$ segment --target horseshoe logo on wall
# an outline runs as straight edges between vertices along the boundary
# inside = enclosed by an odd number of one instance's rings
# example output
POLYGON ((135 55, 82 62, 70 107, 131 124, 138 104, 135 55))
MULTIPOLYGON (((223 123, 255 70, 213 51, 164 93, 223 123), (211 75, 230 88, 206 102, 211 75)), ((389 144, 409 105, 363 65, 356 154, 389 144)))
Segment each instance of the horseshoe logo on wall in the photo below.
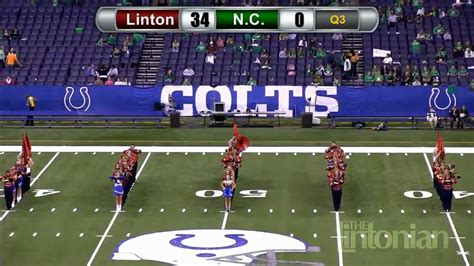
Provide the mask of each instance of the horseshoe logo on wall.
POLYGON ((436 88, 432 88, 432 92, 429 99, 429 106, 432 107, 434 107, 433 106, 439 110, 446 110, 454 106, 456 106, 457 102, 457 100, 455 94, 450 94, 449 95, 447 87, 445 90, 445 93, 448 98, 449 102, 448 103, 445 107, 440 107, 437 102, 440 94, 440 89, 436 88))
POLYGON ((64 105, 67 110, 70 111, 76 110, 77 111, 86 111, 90 108, 91 102, 91 98, 89 94, 88 89, 87 87, 81 87, 79 91, 82 97, 82 104, 79 106, 74 105, 72 102, 72 97, 75 93, 75 89, 72 87, 66 87, 66 91, 64 97, 64 105))

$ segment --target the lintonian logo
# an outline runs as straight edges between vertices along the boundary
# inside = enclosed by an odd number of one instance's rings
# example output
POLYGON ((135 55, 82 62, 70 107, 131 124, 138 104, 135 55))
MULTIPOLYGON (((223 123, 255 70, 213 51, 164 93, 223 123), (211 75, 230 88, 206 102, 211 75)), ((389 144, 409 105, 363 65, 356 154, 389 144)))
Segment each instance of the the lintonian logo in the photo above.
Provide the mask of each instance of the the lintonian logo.
MULTIPOLYGON (((283 261, 277 261, 274 253, 281 252, 320 252, 319 247, 309 247, 303 242, 295 238, 283 235, 272 233, 242 230, 197 229, 199 230, 180 230, 154 233, 140 236, 126 240, 117 246, 112 258, 114 260, 146 260, 163 262, 178 265, 244 265, 253 262, 266 263, 269 259, 274 263, 283 261), (266 259, 256 257, 266 253, 266 259)), ((316 265, 322 265, 317 262, 316 265)))
POLYGON ((448 241, 449 236, 447 231, 436 231, 422 230, 418 229, 414 223, 411 223, 407 229, 403 230, 375 230, 373 222, 365 221, 345 221, 341 223, 343 243, 343 252, 355 252, 359 249, 429 249, 448 248, 448 241))
POLYGON ((90 108, 91 102, 91 98, 89 94, 88 89, 87 87, 81 87, 79 91, 82 97, 82 102, 81 104, 77 106, 73 104, 73 102, 72 98, 75 93, 75 89, 72 87, 66 87, 65 92, 64 98, 63 100, 65 108, 69 111, 86 111, 90 108))

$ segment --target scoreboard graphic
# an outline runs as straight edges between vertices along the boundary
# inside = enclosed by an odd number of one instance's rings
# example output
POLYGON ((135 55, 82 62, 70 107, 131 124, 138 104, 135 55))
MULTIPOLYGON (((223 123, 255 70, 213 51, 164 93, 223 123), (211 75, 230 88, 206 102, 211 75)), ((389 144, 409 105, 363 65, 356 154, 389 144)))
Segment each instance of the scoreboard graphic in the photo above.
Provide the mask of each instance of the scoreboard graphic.
POLYGON ((96 13, 96 25, 101 32, 327 32, 356 32, 369 33, 375 31, 379 23, 378 11, 373 7, 214 7, 150 7, 146 8, 140 7, 101 7, 96 13))

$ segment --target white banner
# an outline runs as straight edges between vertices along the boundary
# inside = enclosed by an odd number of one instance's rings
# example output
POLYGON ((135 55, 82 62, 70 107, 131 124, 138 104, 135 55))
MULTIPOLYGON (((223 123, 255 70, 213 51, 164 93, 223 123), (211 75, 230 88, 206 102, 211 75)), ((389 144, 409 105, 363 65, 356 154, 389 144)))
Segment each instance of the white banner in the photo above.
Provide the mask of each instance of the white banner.
POLYGON ((386 54, 391 54, 391 51, 390 50, 374 49, 373 50, 373 55, 374 59, 376 57, 380 57, 384 58, 388 55, 386 54))

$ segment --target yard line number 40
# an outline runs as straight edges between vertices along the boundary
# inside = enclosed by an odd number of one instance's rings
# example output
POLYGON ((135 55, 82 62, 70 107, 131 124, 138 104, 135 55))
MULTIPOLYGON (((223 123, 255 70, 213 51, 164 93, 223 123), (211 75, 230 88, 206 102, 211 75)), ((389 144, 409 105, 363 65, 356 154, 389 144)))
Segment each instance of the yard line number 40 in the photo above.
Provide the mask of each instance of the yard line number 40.
MULTIPOLYGON (((239 195, 240 194, 242 198, 265 198, 267 194, 267 190, 255 189, 251 189, 253 190, 245 190, 239 191, 239 195)), ((222 196, 223 192, 220 190, 211 190, 207 189, 209 190, 201 190, 196 192, 195 194, 197 197, 206 198, 217 198, 222 196)))
MULTIPOLYGON (((404 196, 408 198, 415 199, 425 199, 430 198, 434 195, 430 192, 421 190, 412 190, 404 192, 404 196)), ((465 198, 470 196, 474 196, 474 194, 473 192, 461 191, 453 191, 453 195, 455 199, 460 199, 465 198)))

